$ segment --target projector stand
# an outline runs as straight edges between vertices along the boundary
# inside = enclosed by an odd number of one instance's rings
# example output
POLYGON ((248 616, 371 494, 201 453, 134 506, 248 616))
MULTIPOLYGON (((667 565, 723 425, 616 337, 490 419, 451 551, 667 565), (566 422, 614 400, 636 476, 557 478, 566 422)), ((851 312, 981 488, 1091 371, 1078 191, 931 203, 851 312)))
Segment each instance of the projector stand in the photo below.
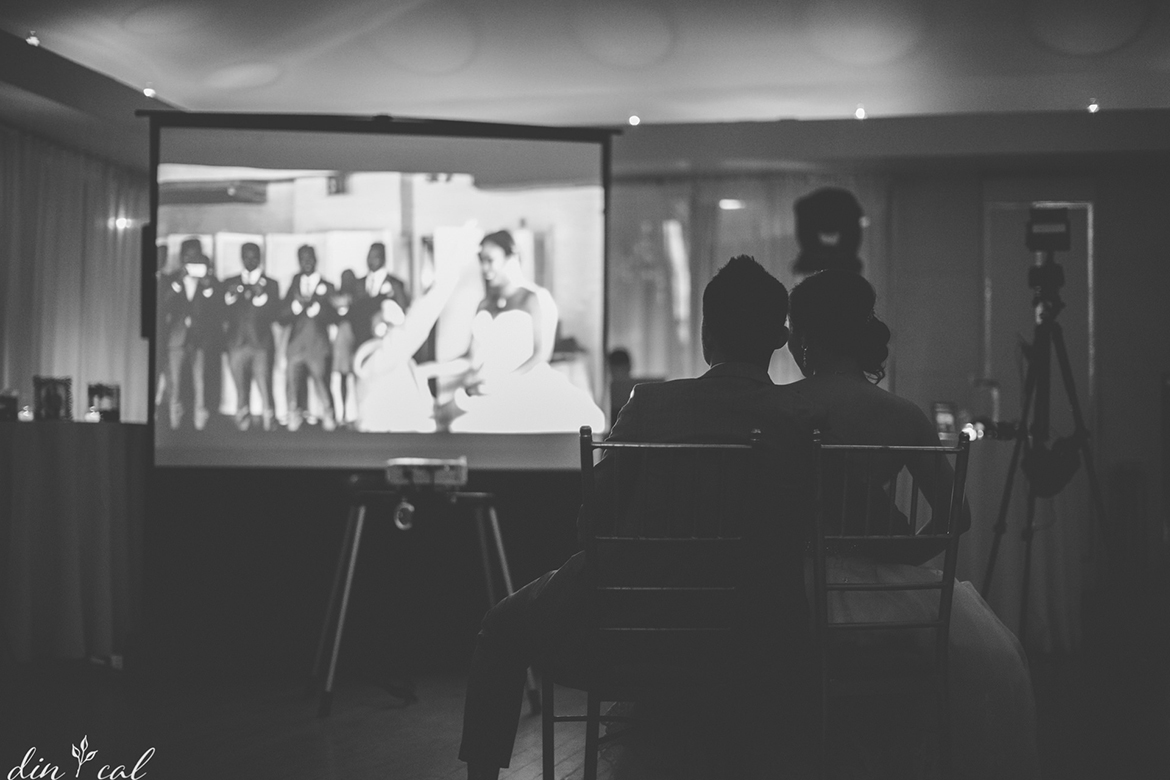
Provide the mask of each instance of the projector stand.
MULTIPOLYGON (((345 535, 341 548, 309 684, 309 695, 313 695, 320 677, 332 626, 331 648, 317 716, 325 719, 330 714, 336 667, 360 544, 369 504, 376 500, 396 499, 395 523, 402 530, 410 530, 413 509, 405 489, 386 486, 384 482, 376 486, 363 486, 356 478, 351 481, 352 491, 345 535)), ((489 522, 494 542, 495 550, 507 596, 515 593, 492 494, 483 492, 441 491, 453 503, 470 503, 474 511, 489 608, 498 602, 487 535, 489 522)), ((539 713, 541 707, 539 693, 531 670, 528 670, 526 686, 532 714, 539 713)), ((409 687, 387 689, 394 695, 410 703, 418 700, 414 691, 409 687)))

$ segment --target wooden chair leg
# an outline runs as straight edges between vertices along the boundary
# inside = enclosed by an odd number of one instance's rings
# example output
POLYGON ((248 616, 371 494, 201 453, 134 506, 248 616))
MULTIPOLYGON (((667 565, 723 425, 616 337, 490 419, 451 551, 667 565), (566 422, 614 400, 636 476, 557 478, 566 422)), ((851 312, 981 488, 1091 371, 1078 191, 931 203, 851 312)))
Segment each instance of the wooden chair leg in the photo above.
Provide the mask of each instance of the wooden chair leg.
POLYGON ((818 747, 818 775, 822 780, 826 780, 828 776, 828 752, 829 730, 829 688, 827 676, 822 673, 820 704, 820 727, 819 731, 820 743, 818 747))
POLYGON ((593 686, 590 686, 587 699, 587 712, 585 750, 583 780, 597 780, 600 719, 600 708, 601 702, 593 686))
POLYGON ((543 707, 541 711, 542 727, 542 769, 543 780, 554 780, 555 755, 554 708, 553 687, 552 674, 544 673, 541 679, 543 707))
POLYGON ((947 780, 951 774, 951 741, 949 697, 945 672, 938 686, 938 694, 936 698, 938 706, 938 719, 937 723, 939 746, 939 772, 940 780, 947 780))

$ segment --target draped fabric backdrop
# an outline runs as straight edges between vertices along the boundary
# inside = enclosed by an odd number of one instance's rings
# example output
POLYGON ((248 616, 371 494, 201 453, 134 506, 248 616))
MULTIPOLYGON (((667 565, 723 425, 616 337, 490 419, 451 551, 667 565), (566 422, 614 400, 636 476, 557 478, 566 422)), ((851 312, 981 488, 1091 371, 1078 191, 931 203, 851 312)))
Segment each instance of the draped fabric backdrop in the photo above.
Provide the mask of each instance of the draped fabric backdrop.
POLYGON ((122 420, 144 423, 147 415, 148 347, 140 332, 140 229, 148 218, 148 187, 147 176, 59 146, 0 124, 0 387, 18 390, 22 405, 32 403, 34 375, 72 377, 75 420, 85 412, 87 383, 96 382, 120 384, 122 420), (130 221, 123 229, 115 224, 119 217, 130 221))

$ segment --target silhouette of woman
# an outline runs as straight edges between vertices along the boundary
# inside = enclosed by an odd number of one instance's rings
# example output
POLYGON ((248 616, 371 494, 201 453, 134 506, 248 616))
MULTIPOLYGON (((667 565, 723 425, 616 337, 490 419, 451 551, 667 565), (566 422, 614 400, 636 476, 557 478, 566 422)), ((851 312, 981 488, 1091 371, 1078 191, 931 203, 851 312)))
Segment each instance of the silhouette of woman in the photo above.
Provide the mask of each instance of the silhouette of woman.
MULTIPOLYGON (((939 445, 936 431, 924 413, 913 403, 878 387, 889 352, 890 329, 874 314, 876 296, 871 285, 858 274, 842 270, 825 270, 808 277, 794 288, 790 296, 791 352, 806 378, 790 386, 824 410, 828 423, 825 440, 853 444, 939 445)), ((969 582, 958 582, 954 590, 950 636, 950 687, 952 718, 952 771, 959 778, 1034 778, 1039 776, 1034 703, 1026 657, 1017 639, 986 604, 969 582)), ((931 596, 924 591, 892 591, 881 593, 833 593, 830 607, 836 620, 886 620, 902 615, 919 619, 929 614, 931 596)), ((924 560, 878 561, 863 554, 828 562, 834 579, 851 577, 856 581, 915 582, 938 576, 919 565, 924 560)), ((951 475, 933 469, 934 463, 890 462, 886 482, 905 465, 917 479, 929 501, 944 494, 951 475)), ((959 526, 965 531, 971 524, 966 506, 959 526)), ((906 522, 900 512, 888 519, 891 523, 906 522)))

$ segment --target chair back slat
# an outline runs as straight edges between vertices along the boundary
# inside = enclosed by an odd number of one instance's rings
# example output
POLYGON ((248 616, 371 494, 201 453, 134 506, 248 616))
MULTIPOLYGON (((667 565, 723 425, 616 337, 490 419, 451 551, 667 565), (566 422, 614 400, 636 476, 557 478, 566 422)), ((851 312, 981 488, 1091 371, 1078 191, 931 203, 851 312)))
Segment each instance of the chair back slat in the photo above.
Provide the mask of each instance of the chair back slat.
POLYGON ((616 660, 623 663, 704 662, 727 657, 728 642, 744 627, 744 556, 751 546, 744 527, 765 521, 760 513, 770 513, 767 522, 781 523, 783 506, 766 500, 775 493, 775 483, 759 479, 769 462, 759 441, 685 443, 595 442, 590 429, 582 428, 580 438, 583 502, 589 533, 585 546, 591 591, 591 620, 595 629, 592 654, 599 663, 616 660))
POLYGON ((970 442, 964 435, 957 446, 891 447, 816 443, 817 501, 814 548, 814 612, 818 640, 823 646, 829 634, 844 630, 921 629, 934 631, 934 660, 945 666, 959 531, 970 442), (842 622, 834 618, 834 612, 848 607, 844 600, 893 591, 938 591, 937 603, 919 618, 857 623, 842 622), (847 563, 850 559, 876 561, 921 560, 942 554, 941 571, 931 577, 920 567, 923 578, 883 582, 880 576, 858 582, 860 568, 847 563), (904 497, 906 513, 899 506, 899 474, 909 470, 910 494, 904 497), (849 572, 849 582, 835 580, 832 570, 836 559, 844 560, 849 572), (929 519, 921 517, 924 497, 929 519), (954 461, 953 469, 947 469, 946 458, 954 461), (933 490, 934 495, 925 495, 923 490, 933 490))

